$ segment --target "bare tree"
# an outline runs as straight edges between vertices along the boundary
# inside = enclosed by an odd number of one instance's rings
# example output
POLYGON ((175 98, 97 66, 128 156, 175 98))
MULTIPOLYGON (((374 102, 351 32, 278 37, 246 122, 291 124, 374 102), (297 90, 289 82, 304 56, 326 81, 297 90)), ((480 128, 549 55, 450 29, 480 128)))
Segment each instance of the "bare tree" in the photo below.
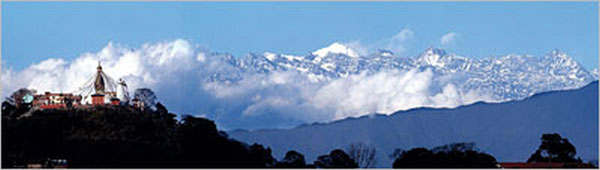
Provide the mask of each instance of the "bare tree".
POLYGON ((400 148, 396 148, 389 156, 390 159, 393 160, 400 158, 405 151, 406 150, 404 150, 400 148))
POLYGON ((349 155, 351 159, 355 160, 356 163, 358 163, 359 167, 364 168, 371 168, 375 166, 375 157, 376 149, 361 142, 357 143, 354 143, 350 144, 347 150, 349 155))

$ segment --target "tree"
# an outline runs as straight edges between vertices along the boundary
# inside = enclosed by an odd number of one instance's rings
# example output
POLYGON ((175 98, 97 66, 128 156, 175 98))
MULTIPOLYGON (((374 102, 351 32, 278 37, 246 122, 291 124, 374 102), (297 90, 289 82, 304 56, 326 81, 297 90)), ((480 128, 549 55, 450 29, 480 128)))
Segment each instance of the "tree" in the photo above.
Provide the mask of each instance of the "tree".
MULTIPOLYGON (((11 94, 11 96, 6 98, 6 101, 13 105, 18 106, 16 107, 21 107, 22 104, 31 104, 32 101, 25 101, 25 99, 24 97, 29 95, 31 97, 35 94, 36 91, 32 89, 22 88, 19 89, 11 94)), ((33 98, 29 98, 32 99, 34 99, 33 98)))
POLYGON ((307 168, 304 157, 305 156, 294 150, 291 150, 286 153, 285 156, 282 161, 278 162, 275 168, 307 168))
POLYGON ((138 99, 139 100, 143 103, 145 108, 152 108, 156 105, 157 101, 157 98, 155 94, 151 89, 147 88, 138 88, 140 89, 136 89, 134 93, 134 98, 138 99))
POLYGON ((2 104, 2 116, 6 115, 10 117, 15 118, 28 111, 29 111, 32 106, 34 96, 36 92, 34 89, 20 88, 20 89, 14 92, 9 96, 11 97, 6 97, 4 102, 2 104))
POLYGON ((394 161, 393 166, 395 168, 496 168, 496 159, 490 155, 476 151, 473 143, 456 143, 437 147, 431 150, 424 148, 415 148, 408 151, 403 151, 401 155, 394 161))
POLYGON ((314 164, 317 168, 358 168, 358 164, 346 154, 343 150, 339 149, 337 149, 332 151, 329 155, 322 155, 318 157, 314 164))
POLYGON ((473 143, 454 143, 450 144, 436 147, 435 146, 432 150, 432 152, 437 152, 435 153, 442 152, 449 152, 456 151, 465 152, 471 150, 475 150, 475 144, 473 143))
POLYGON ((541 139, 542 141, 541 145, 538 148, 530 157, 527 162, 581 162, 580 159, 575 159, 576 151, 575 147, 565 138, 562 138, 559 134, 554 133, 550 134, 543 134, 541 139))
POLYGON ((252 161, 253 162, 258 163, 253 166, 259 168, 264 167, 272 167, 274 166, 276 162, 271 153, 271 149, 267 147, 266 150, 262 145, 254 143, 256 144, 251 145, 249 149, 249 157, 252 161))
POLYGON ((348 153, 351 159, 352 159, 362 168, 372 168, 375 164, 375 159, 376 149, 367 145, 363 143, 352 143, 347 149, 348 153))
POLYGON ((157 102, 155 106, 156 106, 156 113, 163 114, 168 114, 168 110, 162 103, 158 102, 157 102))
POLYGON ((424 166, 431 165, 432 162, 433 164, 433 153, 429 150, 425 148, 415 148, 407 151, 403 151, 403 153, 395 160, 393 164, 393 168, 424 168, 424 166))
POLYGON ((1 130, 2 140, 2 168, 9 168, 25 165, 29 163, 43 163, 49 159, 64 159, 68 161, 68 166, 74 168, 263 168, 270 167, 276 162, 271 155, 271 149, 258 144, 250 145, 225 137, 224 132, 219 132, 215 123, 211 120, 189 116, 184 116, 181 121, 176 120, 174 114, 168 113, 166 108, 159 107, 154 113, 128 107, 107 105, 98 107, 70 108, 64 109, 41 109, 32 111, 31 116, 24 119, 17 119, 9 116, 13 113, 17 115, 23 114, 18 109, 7 102, 3 102, 1 130))

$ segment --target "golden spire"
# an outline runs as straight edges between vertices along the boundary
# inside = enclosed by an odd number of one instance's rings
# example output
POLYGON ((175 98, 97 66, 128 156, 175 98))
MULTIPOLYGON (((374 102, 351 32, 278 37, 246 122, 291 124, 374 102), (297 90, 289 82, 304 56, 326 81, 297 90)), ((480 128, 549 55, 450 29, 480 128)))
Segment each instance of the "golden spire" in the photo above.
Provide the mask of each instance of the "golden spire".
POLYGON ((101 62, 99 61, 98 60, 98 64, 97 71, 99 72, 103 71, 102 70, 101 62))
POLYGON ((102 72, 102 68, 99 60, 98 64, 96 78, 94 85, 96 92, 96 93, 100 94, 104 94, 105 86, 105 84, 103 76, 104 76, 102 72))

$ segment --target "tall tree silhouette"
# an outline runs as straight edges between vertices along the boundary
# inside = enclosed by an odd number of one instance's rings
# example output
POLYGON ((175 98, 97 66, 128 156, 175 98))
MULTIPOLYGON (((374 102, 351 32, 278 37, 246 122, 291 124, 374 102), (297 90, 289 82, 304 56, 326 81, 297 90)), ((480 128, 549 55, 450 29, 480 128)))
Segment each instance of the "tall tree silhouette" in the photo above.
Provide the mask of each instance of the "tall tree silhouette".
POLYGON ((581 162, 581 159, 575 159, 576 151, 575 147, 565 138, 562 138, 559 134, 555 133, 549 134, 543 134, 541 139, 542 141, 541 145, 538 148, 530 157, 527 162, 581 162))

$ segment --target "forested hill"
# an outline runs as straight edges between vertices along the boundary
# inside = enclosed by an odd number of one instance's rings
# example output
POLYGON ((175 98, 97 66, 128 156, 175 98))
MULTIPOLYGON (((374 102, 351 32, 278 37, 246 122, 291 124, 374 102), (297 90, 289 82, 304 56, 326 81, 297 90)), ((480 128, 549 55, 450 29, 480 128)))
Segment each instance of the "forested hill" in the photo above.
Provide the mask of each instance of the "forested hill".
POLYGON ((443 109, 421 108, 397 112, 389 116, 381 115, 346 119, 329 123, 324 123, 304 125, 292 129, 247 131, 241 130, 229 132, 230 136, 245 142, 258 142, 273 149, 273 155, 280 155, 290 149, 294 149, 305 154, 307 159, 313 159, 323 152, 336 148, 344 148, 354 143, 361 142, 376 148, 377 152, 377 167, 390 167, 393 160, 389 155, 397 148, 405 150, 416 147, 424 147, 428 148, 454 142, 474 142, 480 150, 492 155, 500 162, 524 162, 535 150, 539 142, 539 137, 546 133, 557 133, 570 140, 577 149, 577 155, 586 161, 593 161, 598 159, 598 80, 580 89, 572 90, 548 92, 535 95, 524 100, 501 103, 478 103, 451 109, 443 109))
POLYGON ((68 166, 74 168, 157 168, 166 167, 171 168, 234 167, 268 167, 274 163, 270 150, 256 144, 251 146, 228 138, 224 132, 218 131, 213 121, 201 118, 185 117, 180 121, 175 120, 175 114, 169 113, 162 105, 155 111, 141 111, 128 106, 101 106, 81 108, 36 110, 24 115, 28 109, 18 109, 6 102, 2 106, 2 168, 17 167, 32 163, 38 163, 42 164, 49 159, 64 159, 68 161, 68 166))

